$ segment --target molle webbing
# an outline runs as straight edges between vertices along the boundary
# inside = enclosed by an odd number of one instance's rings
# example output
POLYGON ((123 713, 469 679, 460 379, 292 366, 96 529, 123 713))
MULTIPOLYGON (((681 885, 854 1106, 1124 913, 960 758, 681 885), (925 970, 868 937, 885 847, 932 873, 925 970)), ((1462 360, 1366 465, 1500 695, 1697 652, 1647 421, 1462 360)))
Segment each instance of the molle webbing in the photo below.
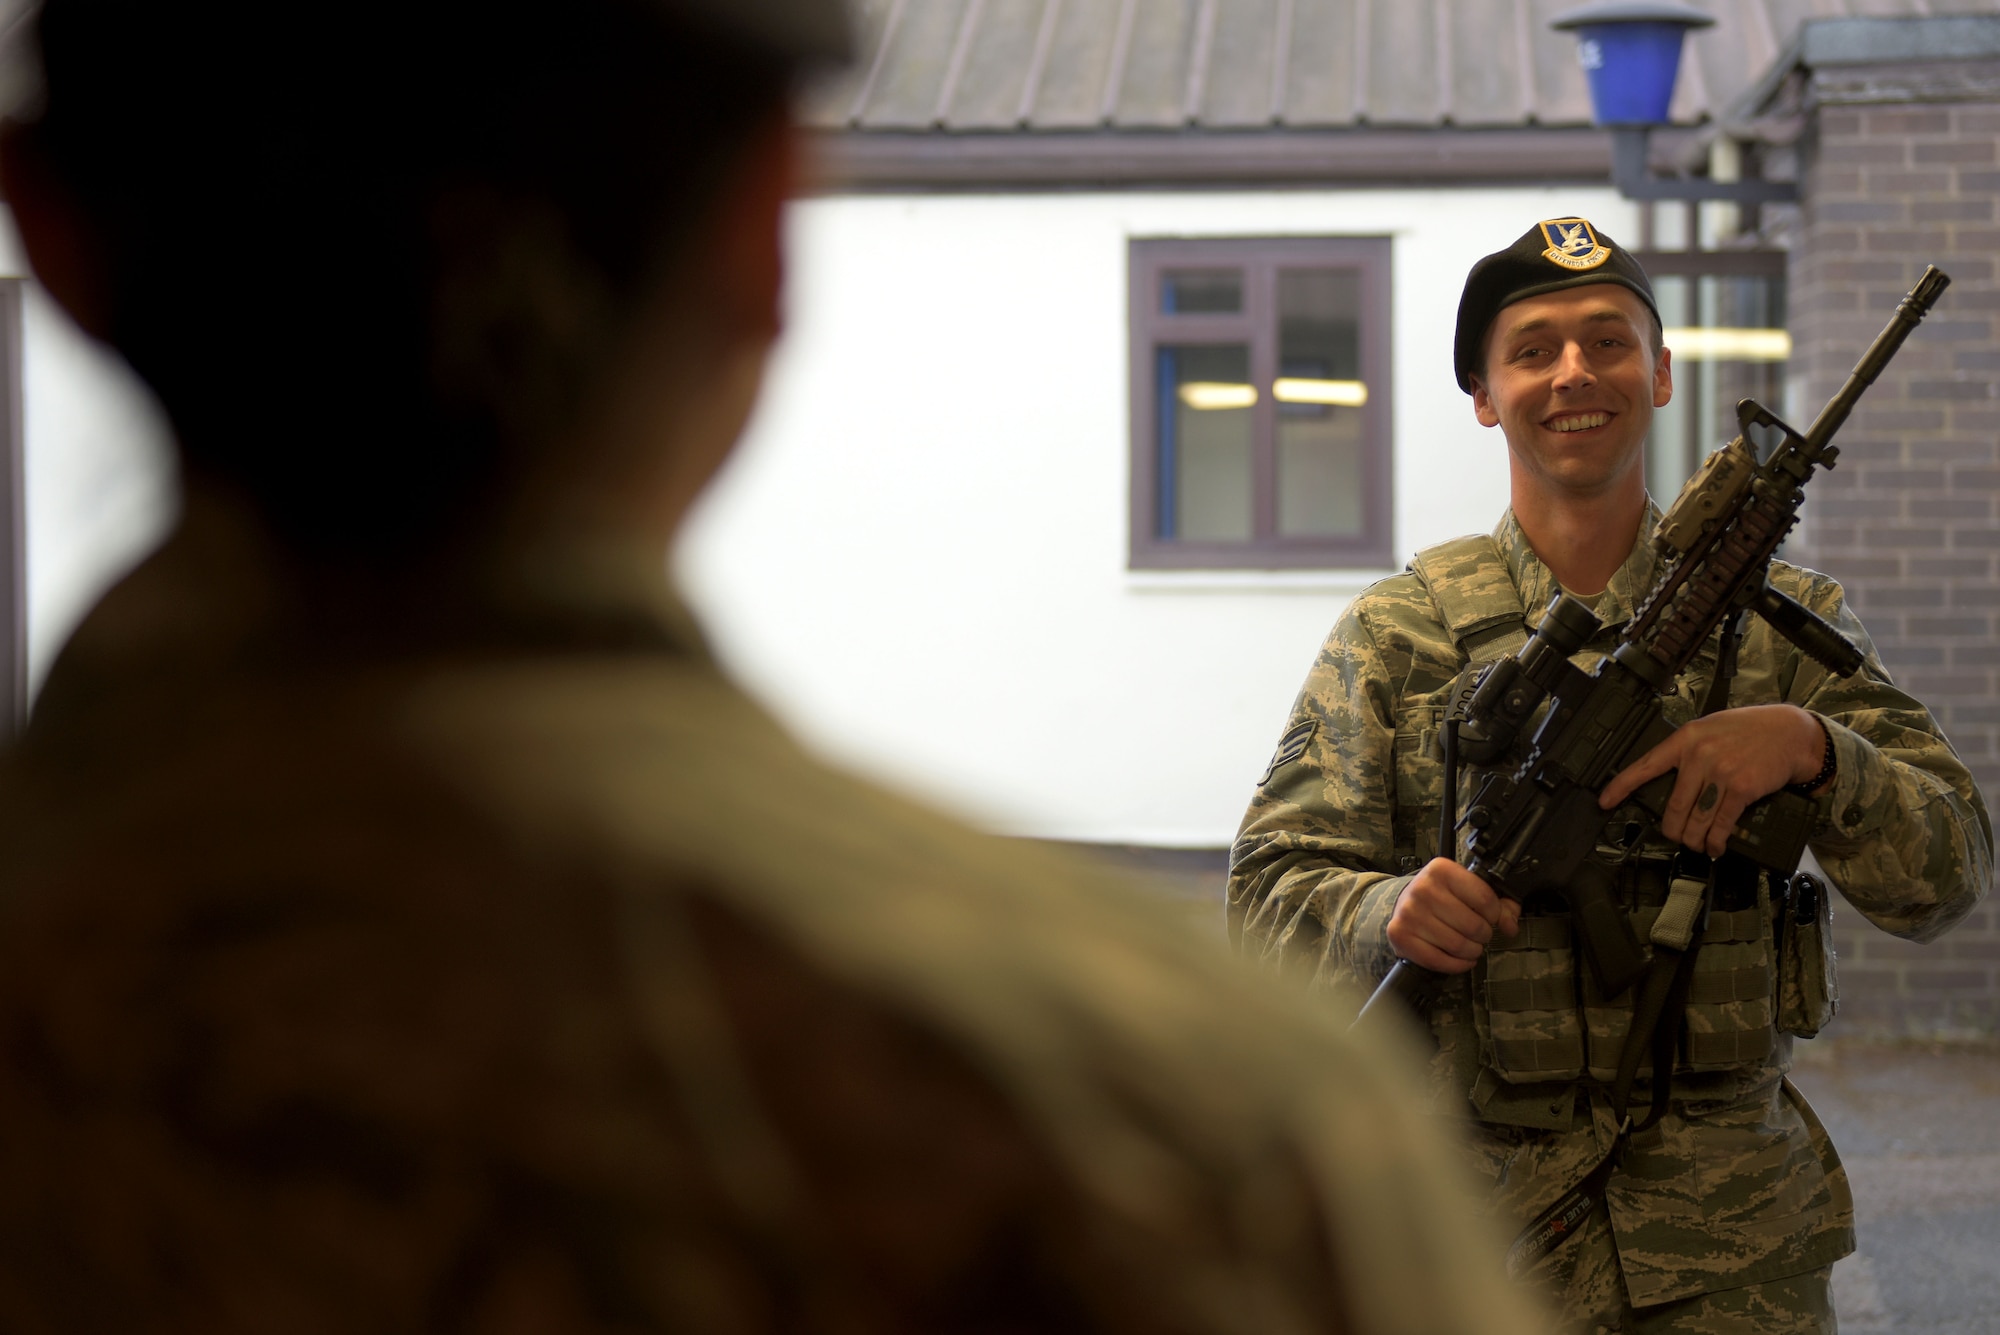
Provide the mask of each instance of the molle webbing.
POLYGON ((1511 1012, 1541 1010, 1557 1010, 1573 1006, 1575 999, 1574 983, 1569 976, 1554 977, 1487 980, 1486 991, 1488 1003, 1493 1010, 1511 1012))
MULTIPOLYGON (((1710 912, 1686 998, 1680 1060, 1687 1069, 1714 1070, 1760 1061, 1768 1056, 1774 1040, 1772 996, 1773 984, 1768 953, 1764 948, 1765 910, 1754 906, 1739 910, 1710 912)), ((1584 1013, 1591 1076, 1602 1081, 1613 1079, 1632 1014, 1628 997, 1619 1005, 1606 1005, 1599 998, 1587 997, 1584 1013)), ((1659 907, 1647 907, 1632 915, 1633 930, 1644 940, 1649 936, 1659 907)), ((1641 1061, 1639 1075, 1651 1076, 1651 1061, 1641 1061)))
POLYGON ((1493 1065, 1504 1078, 1517 1083, 1577 1079, 1582 1073, 1585 1052, 1577 1012, 1576 972, 1572 925, 1568 916, 1533 916, 1522 918, 1519 931, 1511 938, 1496 936, 1488 945, 1485 958, 1484 992, 1493 1065))
POLYGON ((1752 968, 1739 968, 1716 972, 1698 972, 1690 987, 1689 1005, 1763 1001, 1770 994, 1769 970, 1759 966, 1752 968))
POLYGON ((1685 1060, 1690 1066, 1708 1069, 1719 1069, 1758 1063, 1768 1058, 1772 1049, 1772 1040, 1769 1034, 1734 1030, 1715 1033, 1694 1032, 1691 1024, 1689 1031, 1684 1034, 1682 1048, 1685 1060))
MULTIPOLYGON (((1514 938, 1497 938, 1488 945, 1482 987, 1492 1064, 1504 1080, 1518 1083, 1590 1077, 1607 1082, 1614 1078, 1633 1015, 1630 994, 1608 1002, 1599 996, 1587 970, 1578 970, 1568 916, 1527 916, 1514 938)), ((1761 907, 1710 912, 1679 1020, 1683 1027, 1681 1061, 1690 1069, 1711 1070, 1763 1060, 1772 1047, 1772 977, 1761 907)), ((1636 935, 1646 940, 1661 909, 1656 904, 1635 912, 1631 919, 1636 935)), ((1651 1074, 1651 1061, 1643 1061, 1639 1073, 1651 1074)))
POLYGON ((1690 1068, 1713 1070, 1764 1061, 1775 1042, 1775 994, 1772 953, 1766 946, 1767 910, 1754 906, 1730 912, 1712 912, 1688 997, 1681 1059, 1690 1068))

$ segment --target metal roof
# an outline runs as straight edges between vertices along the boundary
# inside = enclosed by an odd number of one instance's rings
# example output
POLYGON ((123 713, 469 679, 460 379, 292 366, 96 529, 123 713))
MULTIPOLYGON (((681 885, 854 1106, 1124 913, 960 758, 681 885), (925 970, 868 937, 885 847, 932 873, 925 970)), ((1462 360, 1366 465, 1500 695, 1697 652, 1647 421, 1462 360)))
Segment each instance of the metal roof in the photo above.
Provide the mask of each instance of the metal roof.
MULTIPOLYGON (((817 91, 807 119, 826 130, 967 133, 1280 129, 1578 127, 1590 124, 1589 102, 1573 36, 1549 30, 1548 21, 1577 0, 860 0, 861 56, 843 77, 817 91)), ((1690 35, 1673 109, 1675 121, 1687 124, 1718 116, 1779 59, 1805 20, 2000 13, 2000 0, 1694 0, 1718 22, 1690 35)))

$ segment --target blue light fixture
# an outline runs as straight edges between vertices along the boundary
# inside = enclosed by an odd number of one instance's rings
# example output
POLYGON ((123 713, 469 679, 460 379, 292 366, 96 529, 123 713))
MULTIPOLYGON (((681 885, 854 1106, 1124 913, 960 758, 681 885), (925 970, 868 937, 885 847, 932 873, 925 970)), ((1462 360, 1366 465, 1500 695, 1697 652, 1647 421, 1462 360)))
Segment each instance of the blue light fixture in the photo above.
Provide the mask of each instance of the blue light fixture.
POLYGON ((1610 0, 1565 12, 1550 22, 1555 31, 1574 31, 1579 41, 1579 56, 1589 84, 1595 122, 1603 126, 1666 125, 1686 32, 1715 24, 1715 18, 1686 4, 1645 0, 1610 0))
POLYGON ((1711 26, 1717 21, 1709 13, 1674 0, 1603 0, 1557 15, 1549 26, 1559 31, 1573 31, 1579 40, 1579 57, 1589 84, 1595 122, 1613 133, 1613 183, 1625 197, 1638 201, 1670 199, 1732 201, 1742 203, 1795 201, 1798 192, 1792 183, 1756 181, 1719 182, 1701 178, 1655 178, 1646 168, 1650 129, 1667 123, 1685 37, 1689 30, 1711 26))

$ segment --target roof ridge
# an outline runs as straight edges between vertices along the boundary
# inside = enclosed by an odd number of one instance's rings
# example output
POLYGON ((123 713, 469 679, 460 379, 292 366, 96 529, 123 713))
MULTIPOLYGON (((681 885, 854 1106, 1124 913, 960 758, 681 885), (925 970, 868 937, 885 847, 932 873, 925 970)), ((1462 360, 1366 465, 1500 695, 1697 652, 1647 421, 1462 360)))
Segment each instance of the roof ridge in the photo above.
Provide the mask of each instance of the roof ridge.
POLYGON ((1354 19, 1355 39, 1353 44, 1354 66, 1351 93, 1352 119, 1357 123, 1366 123, 1368 119, 1369 72, 1371 67, 1369 52, 1371 41, 1371 11, 1370 0, 1354 0, 1354 19))
POLYGON ((1275 125, 1284 123, 1289 92, 1290 50, 1294 20, 1294 0, 1277 0, 1268 113, 1268 120, 1275 125))
POLYGON ((1099 123, 1106 125, 1114 124, 1118 94, 1122 88, 1137 8, 1137 0, 1121 0, 1118 20, 1099 109, 1099 123))
POLYGON ((856 91, 848 111, 847 120, 852 126, 860 124, 887 62, 887 58, 910 0, 894 0, 867 75, 856 91))
POLYGON ((1016 124, 1025 127, 1031 123, 1034 108, 1052 45, 1055 28, 1059 19, 1062 0, 1045 0, 1043 14, 1038 27, 1035 44, 1024 80, 1015 120, 1016 124))
POLYGON ((1540 103, 1533 52, 1532 31, 1529 9, 1530 0, 1514 0, 1515 55, 1518 64, 1519 114, 1524 122, 1533 122, 1539 118, 1540 103))
POLYGON ((1191 125, 1199 123, 1200 110, 1206 90, 1208 67, 1211 58, 1218 5, 1217 0, 1200 0, 1193 45, 1190 54, 1182 110, 1183 122, 1191 125))
POLYGON ((968 0, 953 47, 950 58, 933 107, 932 124, 941 127, 946 124, 951 103, 963 74, 973 35, 983 12, 986 0, 968 0))
POLYGON ((1450 8, 1450 0, 1433 0, 1432 9, 1436 88, 1436 117, 1440 122, 1451 123, 1455 106, 1456 84, 1450 8))

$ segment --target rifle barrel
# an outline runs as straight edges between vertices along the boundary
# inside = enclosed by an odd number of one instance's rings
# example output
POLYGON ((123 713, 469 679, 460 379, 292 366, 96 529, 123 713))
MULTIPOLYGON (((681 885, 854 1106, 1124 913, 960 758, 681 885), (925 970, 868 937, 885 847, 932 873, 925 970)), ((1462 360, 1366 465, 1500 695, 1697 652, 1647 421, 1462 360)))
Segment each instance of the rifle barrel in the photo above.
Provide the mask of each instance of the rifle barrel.
POLYGON ((1840 391, 1827 403, 1806 433, 1809 458, 1816 459, 1846 420, 1861 397, 1932 308, 1952 280, 1935 266, 1929 266, 1910 292, 1902 299, 1889 323, 1869 347, 1846 380, 1840 391))

